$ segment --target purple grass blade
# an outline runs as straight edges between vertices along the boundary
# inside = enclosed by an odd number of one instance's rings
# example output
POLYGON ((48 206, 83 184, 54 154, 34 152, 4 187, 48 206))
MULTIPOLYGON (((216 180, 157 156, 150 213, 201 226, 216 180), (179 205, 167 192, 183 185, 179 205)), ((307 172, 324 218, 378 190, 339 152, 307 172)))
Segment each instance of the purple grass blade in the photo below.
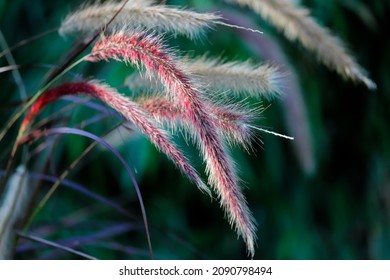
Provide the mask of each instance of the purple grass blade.
MULTIPOLYGON (((133 224, 127 223, 123 223, 117 224, 111 223, 109 224, 104 224, 104 229, 94 233, 87 235, 68 238, 55 241, 59 244, 68 246, 73 248, 78 247, 82 245, 87 245, 97 240, 99 240, 117 236, 139 228, 133 224)), ((43 248, 45 246, 41 244, 22 244, 17 247, 17 252, 22 253, 43 248)))
POLYGON ((146 211, 144 205, 141 193, 139 187, 137 183, 134 175, 130 168, 124 159, 116 149, 103 139, 91 133, 79 129, 66 127, 60 128, 54 128, 45 130, 44 135, 63 134, 69 134, 78 135, 89 138, 99 143, 105 147, 117 157, 125 168, 131 179, 134 185, 139 201, 143 219, 147 237, 149 247, 151 256, 153 258, 152 248, 151 243, 149 229, 147 221, 146 211))
POLYGON ((146 257, 148 254, 148 252, 144 250, 130 246, 124 246, 123 244, 114 242, 110 242, 98 241, 93 244, 94 247, 99 247, 115 251, 117 251, 125 253, 129 255, 133 255, 142 256, 146 257))
MULTIPOLYGON (((78 184, 69 180, 65 179, 61 181, 62 185, 63 185, 71 189, 76 191, 105 204, 109 206, 128 217, 130 217, 134 218, 134 216, 122 207, 116 203, 88 189, 80 184, 78 184)), ((30 173, 27 175, 35 179, 43 180, 54 183, 61 179, 55 176, 54 176, 37 173, 30 173)))
POLYGON ((87 259, 93 260, 97 260, 98 259, 94 257, 79 251, 73 249, 63 245, 47 240, 41 238, 30 234, 26 234, 22 232, 18 231, 17 234, 19 236, 26 239, 44 244, 51 247, 65 251, 84 258, 87 259))

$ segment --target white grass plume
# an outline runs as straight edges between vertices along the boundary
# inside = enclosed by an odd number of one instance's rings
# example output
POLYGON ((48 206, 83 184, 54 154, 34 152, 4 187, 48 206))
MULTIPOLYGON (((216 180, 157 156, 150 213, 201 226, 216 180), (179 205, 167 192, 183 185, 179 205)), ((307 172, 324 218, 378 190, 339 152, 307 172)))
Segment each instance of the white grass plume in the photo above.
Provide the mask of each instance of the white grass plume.
POLYGON ((240 61, 223 62, 218 59, 211 59, 201 56, 187 61, 185 64, 188 70, 192 73, 198 76, 200 81, 209 89, 229 92, 235 95, 243 96, 247 96, 248 94, 253 97, 270 99, 281 94, 282 94, 281 81, 284 75, 279 71, 277 67, 268 64, 258 65, 252 63, 249 61, 238 62, 240 61))
MULTIPOLYGON (((219 59, 209 58, 202 56, 201 57, 181 59, 181 64, 186 70, 194 76, 196 83, 202 87, 203 91, 214 99, 215 92, 223 92, 225 96, 231 95, 246 98, 248 95, 257 99, 265 98, 270 99, 283 95, 282 84, 285 74, 278 70, 278 67, 267 64, 260 65, 251 63, 250 61, 238 61, 224 62, 219 59)), ((162 84, 156 82, 152 83, 144 77, 136 73, 129 76, 126 81, 131 90, 136 91, 150 91, 158 92, 163 90, 162 84)))
POLYGON ((287 38, 291 40, 298 40, 305 47, 316 52, 320 61, 330 68, 334 70, 345 78, 349 79, 355 82, 360 82, 364 84, 370 89, 375 89, 376 85, 371 79, 367 77, 366 71, 360 67, 346 49, 340 39, 334 36, 325 28, 320 26, 309 14, 309 10, 305 8, 296 6, 291 1, 281 0, 225 0, 229 2, 236 2, 242 6, 246 6, 251 8, 266 20, 267 20, 284 33, 287 38))
MULTIPOLYGON (((213 13, 198 13, 193 11, 161 5, 150 5, 152 1, 147 1, 147 5, 138 3, 142 1, 137 0, 136 2, 129 1, 123 8, 108 28, 108 30, 116 30, 126 28, 131 28, 135 29, 140 27, 157 31, 170 33, 184 35, 192 39, 196 38, 213 25, 220 23, 221 17, 213 13)), ((114 15, 121 8, 122 4, 116 2, 110 1, 106 3, 98 3, 83 7, 73 13, 69 14, 62 23, 59 32, 62 35, 79 32, 84 33, 96 32, 106 24, 114 15)))

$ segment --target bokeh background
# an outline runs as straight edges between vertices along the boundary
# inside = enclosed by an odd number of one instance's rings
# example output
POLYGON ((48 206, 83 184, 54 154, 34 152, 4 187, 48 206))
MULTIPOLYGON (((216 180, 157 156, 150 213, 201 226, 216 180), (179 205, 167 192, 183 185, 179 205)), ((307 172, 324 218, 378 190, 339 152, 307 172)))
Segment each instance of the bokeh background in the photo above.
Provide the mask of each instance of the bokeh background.
MULTIPOLYGON (((245 186, 245 194, 258 224, 258 241, 255 259, 390 259, 390 79, 389 72, 390 58, 389 23, 390 1, 370 1, 350 0, 328 1, 315 0, 297 1, 309 8, 316 19, 344 41, 359 62, 378 85, 377 91, 369 91, 363 86, 346 81, 317 62, 315 54, 306 50, 298 43, 288 41, 274 28, 251 11, 220 1, 178 1, 167 2, 200 11, 219 11, 232 22, 264 31, 264 35, 220 27, 207 33, 201 40, 193 41, 179 37, 166 40, 183 54, 200 55, 206 53, 229 60, 251 60, 257 63, 268 61, 281 66, 288 75, 285 84, 285 97, 278 100, 263 101, 262 106, 267 107, 256 124, 297 138, 293 141, 258 133, 263 143, 257 142, 250 154, 233 146, 231 150, 245 186)), ((71 247, 101 259, 149 259, 148 245, 138 200, 130 177, 117 158, 98 145, 70 173, 65 184, 58 189, 28 228, 27 233, 71 247), (117 208, 96 199, 90 194, 84 195, 80 190, 89 190, 111 201, 117 208), (117 210, 120 205, 126 212, 117 210), (69 188, 71 182, 78 186, 69 188)), ((230 227, 218 202, 201 193, 183 177, 177 169, 144 138, 130 130, 112 132, 108 139, 130 165, 138 182, 147 214, 154 257, 158 259, 246 259, 245 245, 230 227)), ((0 29, 9 46, 58 26, 67 13, 78 7, 83 1, 44 1, 0 0, 0 29)), ((36 92, 50 66, 59 64, 76 42, 75 38, 63 38, 54 32, 12 51, 16 64, 22 65, 20 74, 28 96, 36 92)), ((37 200, 48 191, 52 183, 40 180, 42 173, 58 177, 93 141, 78 136, 62 136, 40 150, 34 145, 30 148, 36 152, 29 162, 28 169, 36 175, 30 185, 38 185, 37 200)), ((101 79, 127 93, 132 93, 124 84, 125 79, 135 69, 116 63, 83 64, 62 80, 70 80, 89 77, 101 79)), ((1 102, 0 107, 0 121, 2 129, 11 115, 19 109, 20 94, 11 72, 0 73, 1 102)), ((76 259, 80 257, 38 243, 20 238, 14 258, 25 259, 76 259)), ((79 124, 97 114, 94 110, 62 99, 43 113, 41 119, 68 106, 63 115, 67 126, 79 124)), ((4 171, 17 130, 16 125, 0 144, 0 169, 4 171)), ((101 136, 120 122, 111 116, 89 126, 85 130, 101 136)), ((187 145, 179 133, 177 139, 201 171, 203 167, 195 148, 187 145)), ((7 60, 1 56, 0 67, 7 66, 7 60)), ((248 100, 254 106, 258 106, 258 100, 248 100)))

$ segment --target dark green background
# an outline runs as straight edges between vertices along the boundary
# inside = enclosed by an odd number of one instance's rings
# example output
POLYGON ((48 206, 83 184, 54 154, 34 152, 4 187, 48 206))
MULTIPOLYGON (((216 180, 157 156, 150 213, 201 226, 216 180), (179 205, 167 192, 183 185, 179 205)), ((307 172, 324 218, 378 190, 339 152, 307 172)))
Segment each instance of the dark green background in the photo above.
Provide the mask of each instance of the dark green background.
MULTIPOLYGON (((219 10, 238 19, 251 22, 278 46, 289 62, 291 71, 297 75, 307 114, 308 126, 313 144, 314 172, 304 171, 293 148, 294 142, 268 135, 259 134, 264 143, 255 145, 255 151, 248 155, 242 149, 233 148, 232 153, 244 182, 246 197, 258 223, 258 244, 255 259, 390 259, 390 129, 390 81, 389 77, 390 53, 388 26, 389 1, 322 1, 318 0, 302 1, 311 10, 314 17, 340 37, 378 85, 378 91, 370 92, 363 86, 346 81, 317 62, 315 54, 306 50, 298 43, 288 41, 271 26, 250 11, 219 1, 168 1, 169 4, 182 5, 201 11, 219 10)), ((230 228, 218 203, 200 192, 183 177, 177 169, 144 138, 135 136, 131 132, 115 136, 121 145, 118 149, 136 173, 148 216, 154 255, 158 259, 247 259, 244 244, 230 228)), ((61 242, 101 259, 131 259, 148 258, 145 234, 140 217, 139 204, 129 176, 116 158, 104 149, 95 148, 67 178, 120 203, 138 219, 127 218, 104 204, 64 187, 59 189, 32 224, 29 230, 46 239, 61 242), (124 224, 128 227, 124 230, 115 230, 124 224)), ((9 45, 58 26, 67 13, 78 6, 82 1, 44 1, 0 0, 0 28, 9 45)), ((218 27, 201 40, 193 42, 183 38, 170 39, 170 44, 184 53, 200 54, 204 53, 229 59, 263 61, 261 45, 257 47, 234 30, 218 27)), ((63 39, 56 32, 13 51, 17 64, 28 65, 19 70, 29 95, 34 94, 47 70, 32 66, 37 63, 57 64, 59 60, 74 44, 74 38, 63 39)), ((64 136, 50 156, 52 163, 49 173, 58 176, 92 141, 73 136, 64 136)), ((92 65, 84 64, 73 71, 85 77, 102 79, 114 86, 119 86, 133 69, 117 63, 92 65)), ((2 127, 17 108, 13 104, 21 99, 10 72, 0 74, 1 101, 0 120, 2 127)), ((271 105, 256 123, 282 133, 291 134, 284 120, 289 116, 281 100, 264 101, 264 106, 271 105)), ((23 241, 15 258, 78 258, 44 246, 27 249, 33 243, 23 241)), ((68 114, 71 126, 91 117, 95 112, 82 106, 74 106, 68 114)), ((4 151, 12 144, 18 127, 14 128, 1 144, 1 170, 5 169, 7 158, 4 151)), ((91 132, 101 135, 118 122, 111 118, 87 128, 91 132)), ((32 159, 30 170, 37 172, 47 157, 48 150, 32 159)), ((189 147, 186 151, 200 170, 204 170, 195 149, 189 147)), ((52 185, 45 182, 41 187, 42 195, 52 185)), ((57 109, 70 102, 63 101, 56 104, 57 109)), ((7 65, 6 59, 0 58, 0 66, 7 65)), ((42 116, 47 116, 54 111, 47 109, 42 116)), ((184 146, 183 138, 177 140, 184 146)))

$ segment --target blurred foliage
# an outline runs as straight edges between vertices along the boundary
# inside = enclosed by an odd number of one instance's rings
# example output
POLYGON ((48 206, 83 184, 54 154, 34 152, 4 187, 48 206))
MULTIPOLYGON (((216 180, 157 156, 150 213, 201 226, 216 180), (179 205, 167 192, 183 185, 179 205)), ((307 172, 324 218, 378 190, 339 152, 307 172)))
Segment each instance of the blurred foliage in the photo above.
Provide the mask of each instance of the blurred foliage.
MULTIPOLYGON (((255 258, 262 259, 390 259, 390 78, 388 68, 390 64, 390 43, 386 29, 389 25, 390 1, 376 1, 348 0, 332 1, 310 0, 300 2, 310 8, 314 17, 344 40, 362 66, 366 68, 378 86, 378 91, 370 92, 362 86, 347 82, 317 62, 315 55, 303 49, 299 44, 289 42, 274 29, 251 12, 220 1, 176 0, 167 4, 182 5, 201 11, 219 10, 249 20, 266 33, 270 40, 277 43, 289 61, 290 68, 298 77, 307 114, 314 149, 315 169, 311 174, 302 169, 291 141, 268 135, 261 135, 263 144, 255 146, 256 150, 249 155, 239 149, 231 149, 246 187, 245 194, 258 224, 258 246, 255 258)), ((140 187, 148 218, 154 254, 157 259, 246 259, 245 245, 230 228, 218 203, 201 193, 182 176, 179 171, 144 138, 128 131, 111 133, 111 139, 134 171, 140 187)), ((134 216, 128 217, 89 196, 83 196, 77 191, 61 186, 30 226, 30 230, 52 241, 62 241, 98 258, 105 259, 130 258, 148 258, 148 249, 137 197, 129 176, 117 158, 100 147, 95 147, 71 173, 68 179, 118 203, 134 216)), ((0 5, 0 28, 10 46, 30 37, 58 26, 67 13, 78 6, 83 1, 1 0, 0 5)), ((63 39, 55 32, 13 51, 16 63, 22 65, 20 72, 29 95, 34 94, 47 70, 35 66, 39 64, 56 65, 72 47, 73 38, 63 39)), ((207 53, 229 59, 263 61, 261 45, 257 50, 233 30, 219 27, 214 31, 208 32, 203 40, 194 42, 181 38, 171 39, 171 44, 181 51, 190 51, 194 54, 207 53)), ((38 172, 50 157, 49 173, 57 176, 84 151, 91 141, 77 136, 64 136, 56 140, 54 149, 49 147, 33 158, 30 169, 38 172)), ((72 71, 86 77, 92 76, 106 81, 113 86, 121 86, 127 74, 134 70, 119 64, 83 65, 72 71)), ((1 93, 0 124, 4 125, 17 107, 11 105, 21 99, 11 73, 0 73, 1 93)), ((78 258, 44 246, 21 239, 15 258, 78 258)), ((272 104, 258 123, 282 133, 287 131, 284 108, 280 99, 263 104, 272 104)), ((76 104, 66 115, 73 125, 89 118, 95 111, 76 104)), ((113 117, 86 128, 92 132, 101 136, 117 123, 113 117)), ((12 145, 14 134, 1 142, 1 169, 5 169, 7 148, 12 145)), ((47 116, 70 104, 69 101, 62 101, 44 111, 47 116)), ((187 152, 198 165, 199 171, 203 168, 195 149, 189 146, 187 152)), ((52 183, 41 183, 39 196, 43 196, 52 183)), ((8 64, 4 57, 0 61, 0 67, 8 64)), ((178 135, 178 139, 184 147, 185 141, 178 135)))

